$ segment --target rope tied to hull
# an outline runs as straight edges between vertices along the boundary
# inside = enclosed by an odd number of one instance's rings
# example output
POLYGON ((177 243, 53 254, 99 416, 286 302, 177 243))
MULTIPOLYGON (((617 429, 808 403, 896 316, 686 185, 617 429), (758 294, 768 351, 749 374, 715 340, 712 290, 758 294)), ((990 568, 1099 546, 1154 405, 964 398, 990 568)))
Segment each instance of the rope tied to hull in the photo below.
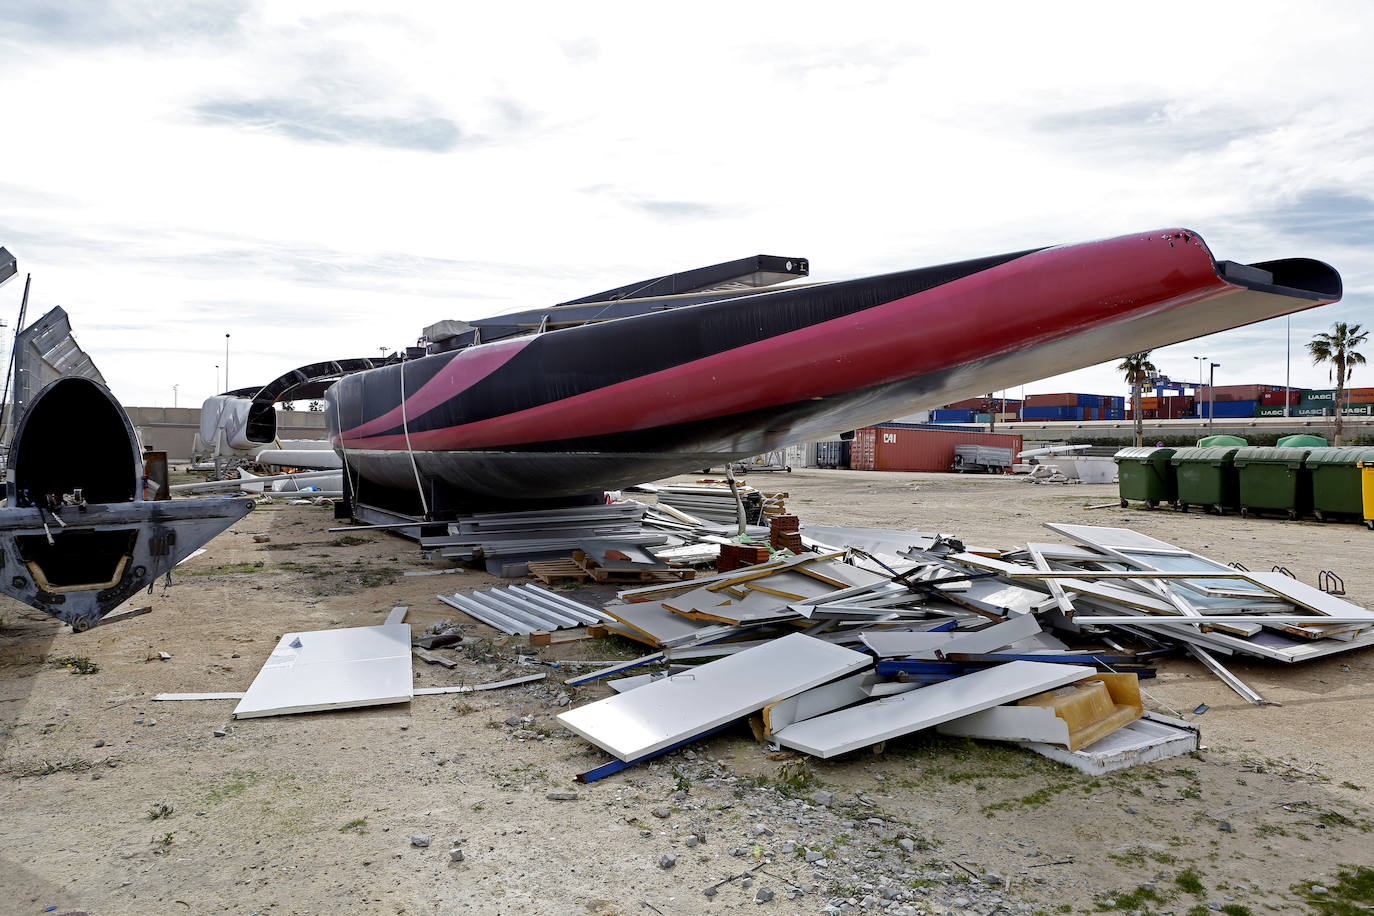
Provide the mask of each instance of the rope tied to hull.
POLYGON ((329 392, 334 394, 336 421, 338 432, 338 443, 345 479, 349 488, 346 493, 351 489, 350 514, 354 514, 352 508, 357 499, 357 487, 351 474, 347 454, 347 448, 344 436, 345 428, 342 422, 340 400, 336 392, 329 392))
POLYGON ((403 425, 403 430, 409 457, 416 483, 417 491, 425 518, 429 517, 428 505, 411 442, 411 438, 408 428, 408 420, 406 406, 406 393, 404 381, 406 359, 400 363, 400 403, 403 425))

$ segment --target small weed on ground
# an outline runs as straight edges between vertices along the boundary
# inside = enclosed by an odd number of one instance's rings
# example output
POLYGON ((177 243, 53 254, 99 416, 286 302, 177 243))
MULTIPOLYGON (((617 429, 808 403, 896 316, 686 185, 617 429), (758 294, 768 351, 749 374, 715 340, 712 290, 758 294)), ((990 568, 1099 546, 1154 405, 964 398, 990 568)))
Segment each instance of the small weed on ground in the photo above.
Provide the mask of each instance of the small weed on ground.
POLYGON ((100 670, 98 664, 86 656, 67 655, 49 660, 52 667, 69 669, 72 674, 87 675, 96 673, 100 670))
POLYGON ((195 576, 204 576, 242 574, 258 572, 264 568, 264 561, 246 561, 230 564, 223 564, 201 569, 186 570, 182 575, 195 576))
POLYGON ((1374 909, 1374 868, 1363 866, 1353 866, 1340 870, 1334 878, 1317 881, 1305 881, 1292 886, 1293 891, 1308 904, 1311 911, 1319 916, 1365 916, 1374 909))
POLYGON ((262 781, 262 776, 256 772, 246 771, 234 771, 225 775, 225 781, 211 788, 205 795, 205 802, 212 804, 241 796, 249 789, 262 781))
POLYGON ((365 829, 367 822, 366 818, 355 818, 339 828, 339 833, 355 833, 360 834, 367 833, 365 829))
POLYGON ((1174 881, 1182 891, 1195 896, 1205 896, 1206 890, 1199 875, 1195 869, 1188 867, 1179 872, 1175 877, 1174 881))
POLYGON ((151 821, 171 816, 174 810, 172 806, 163 803, 159 803, 152 806, 147 813, 147 819, 151 821))

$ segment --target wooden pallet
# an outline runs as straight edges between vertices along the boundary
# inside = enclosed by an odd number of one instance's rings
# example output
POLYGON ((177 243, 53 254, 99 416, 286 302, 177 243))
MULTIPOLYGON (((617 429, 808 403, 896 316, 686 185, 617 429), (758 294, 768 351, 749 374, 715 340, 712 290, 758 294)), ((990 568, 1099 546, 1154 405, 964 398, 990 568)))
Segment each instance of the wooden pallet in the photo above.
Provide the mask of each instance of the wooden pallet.
POLYGON ((637 570, 611 570, 596 566, 589 566, 584 571, 597 582, 626 583, 643 583, 685 581, 695 579, 696 570, 688 568, 660 568, 637 570))
POLYGON ((579 581, 585 581, 593 578, 590 573, 571 559, 566 558, 546 561, 532 561, 527 564, 530 574, 546 584, 552 584, 555 580, 566 579, 573 579, 579 581))

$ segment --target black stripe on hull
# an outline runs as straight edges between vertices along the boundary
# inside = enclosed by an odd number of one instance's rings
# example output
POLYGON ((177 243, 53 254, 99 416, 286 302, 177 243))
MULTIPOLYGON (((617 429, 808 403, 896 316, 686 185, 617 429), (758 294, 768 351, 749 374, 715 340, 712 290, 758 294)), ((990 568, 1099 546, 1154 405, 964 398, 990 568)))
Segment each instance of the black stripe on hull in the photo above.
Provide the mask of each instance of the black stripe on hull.
MULTIPOLYGON (((647 375, 858 312, 925 291, 1028 255, 1037 249, 874 277, 798 289, 763 292, 749 297, 654 313, 616 321, 565 329, 539 335, 498 370, 423 414, 407 417, 411 434, 465 424, 521 411, 647 375)), ((399 366, 389 366, 343 378, 329 391, 330 408, 327 414, 331 435, 339 434, 333 399, 339 399, 345 430, 395 410, 400 392, 399 366)), ((423 358, 406 365, 405 388, 411 395, 455 356, 448 353, 423 358)), ((398 425, 372 436, 401 435, 404 429, 398 425)))

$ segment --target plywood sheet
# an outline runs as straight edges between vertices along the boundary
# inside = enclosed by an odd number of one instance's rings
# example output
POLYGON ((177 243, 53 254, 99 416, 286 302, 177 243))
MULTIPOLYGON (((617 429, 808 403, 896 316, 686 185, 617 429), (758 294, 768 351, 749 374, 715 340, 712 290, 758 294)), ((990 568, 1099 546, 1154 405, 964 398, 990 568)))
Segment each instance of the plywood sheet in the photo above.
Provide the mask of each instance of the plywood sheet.
POLYGON ((926 728, 1094 675, 1097 671, 1092 667, 1021 661, 1015 661, 909 692, 872 701, 796 723, 777 732, 773 738, 781 745, 822 757, 831 757, 926 728))
POLYGON ((788 635, 761 646, 703 665, 690 672, 674 676, 562 713, 557 718, 565 727, 624 761, 637 759, 754 712, 794 694, 870 666, 872 657, 798 633, 788 635))
POLYGON ((407 702, 412 698, 411 627, 408 623, 284 634, 233 713, 236 719, 407 702))

